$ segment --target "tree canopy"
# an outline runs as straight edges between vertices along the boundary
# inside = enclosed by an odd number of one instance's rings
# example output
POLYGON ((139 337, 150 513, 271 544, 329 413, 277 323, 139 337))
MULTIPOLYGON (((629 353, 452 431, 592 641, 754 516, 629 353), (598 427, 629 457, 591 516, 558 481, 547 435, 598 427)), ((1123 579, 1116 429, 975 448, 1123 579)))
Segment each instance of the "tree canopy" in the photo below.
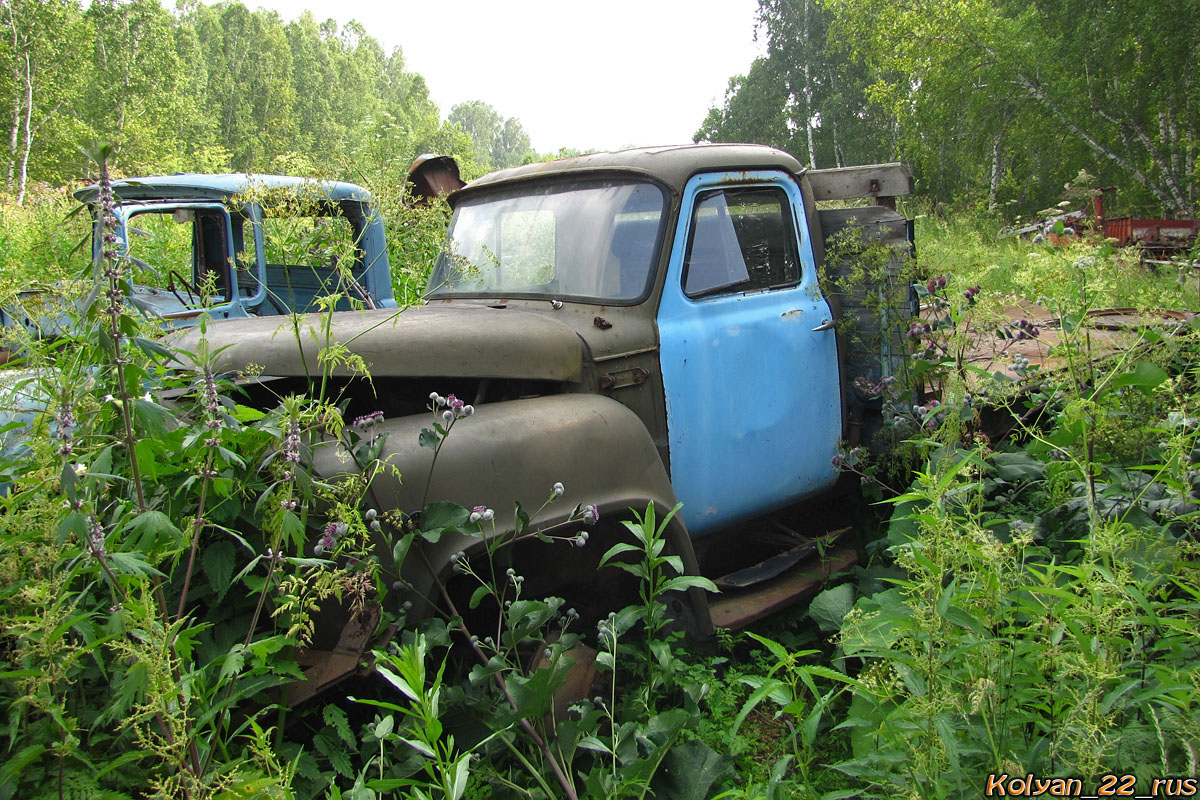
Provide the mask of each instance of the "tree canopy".
POLYGON ((947 198, 976 198, 1031 209, 1050 202, 1082 167, 1122 189, 1135 206, 1159 207, 1174 215, 1196 214, 1200 121, 1200 91, 1196 74, 1200 56, 1200 0, 1114 4, 1097 0, 939 0, 901 5, 874 0, 759 0, 759 30, 768 43, 768 55, 731 83, 722 107, 713 109, 695 137, 699 140, 752 140, 784 146, 816 167, 900 157, 915 163, 923 190, 947 198))
POLYGON ((450 122, 458 125, 470 138, 473 144, 475 160, 480 167, 497 169, 519 165, 532 154, 530 139, 517 118, 504 118, 491 106, 483 101, 475 100, 456 105, 452 108, 448 118, 450 122))
POLYGON ((20 199, 30 181, 61 184, 86 172, 86 160, 78 148, 93 137, 116 145, 120 169, 128 175, 191 170, 216 171, 302 172, 358 179, 368 174, 403 171, 417 154, 432 151, 455 156, 467 174, 528 155, 529 140, 517 119, 502 120, 477 168, 473 141, 460 126, 442 119, 421 75, 408 71, 399 47, 389 53, 357 23, 320 22, 307 12, 287 24, 277 14, 228 0, 214 5, 182 0, 173 14, 155 0, 95 0, 85 9, 78 0, 7 0, 0 5, 0 105, 6 119, 5 188, 20 199))

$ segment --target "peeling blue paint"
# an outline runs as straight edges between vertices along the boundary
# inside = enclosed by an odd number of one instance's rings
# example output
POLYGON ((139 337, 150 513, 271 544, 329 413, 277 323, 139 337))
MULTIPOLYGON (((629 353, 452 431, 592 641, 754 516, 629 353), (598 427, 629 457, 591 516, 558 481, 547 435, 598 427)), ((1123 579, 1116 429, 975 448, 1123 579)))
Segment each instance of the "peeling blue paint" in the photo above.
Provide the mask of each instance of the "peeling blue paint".
POLYGON ((677 498, 683 502, 682 516, 695 537, 734 521, 770 511, 827 488, 837 479, 831 463, 841 432, 841 406, 835 332, 810 330, 831 317, 829 307, 819 292, 812 245, 807 236, 802 196, 794 180, 783 172, 706 173, 692 178, 685 189, 679 225, 671 252, 666 284, 658 312, 672 482, 677 498), (780 186, 790 203, 791 227, 799 236, 800 281, 794 286, 746 292, 740 291, 692 300, 684 292, 684 261, 697 195, 711 189, 733 186, 780 186))

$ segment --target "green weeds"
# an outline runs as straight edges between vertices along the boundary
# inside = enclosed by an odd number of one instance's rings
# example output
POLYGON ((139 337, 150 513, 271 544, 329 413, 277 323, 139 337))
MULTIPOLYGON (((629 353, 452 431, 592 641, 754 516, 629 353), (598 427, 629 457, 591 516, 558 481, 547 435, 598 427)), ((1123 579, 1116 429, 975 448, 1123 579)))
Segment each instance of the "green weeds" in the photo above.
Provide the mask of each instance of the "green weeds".
MULTIPOLYGON (((1125 349, 1101 357, 1085 312, 1099 306, 1181 307, 1192 290, 1164 271, 1154 275, 1103 244, 1059 250, 1014 242, 993 246, 977 228, 925 220, 922 329, 880 332, 911 348, 897 382, 879 381, 877 398, 894 444, 887 462, 863 448, 843 456, 893 512, 880 540, 867 545, 857 579, 815 597, 797 629, 721 637, 721 659, 686 638, 690 597, 714 586, 685 572, 667 537, 677 511, 649 505, 615 521, 582 504, 549 529, 538 523, 564 491, 556 484, 537 508, 516 506, 512 528, 498 525, 492 508, 461 508, 427 496, 417 516, 371 507, 371 479, 391 472, 375 413, 347 423, 345 390, 333 372, 368 373, 331 335, 337 292, 322 300, 312 333, 325 347, 305 391, 247 400, 201 335, 191 353, 164 345, 127 306, 132 265, 101 250, 76 334, 28 344, 27 394, 42 404, 0 468, 11 485, 0 499, 0 596, 6 625, 0 635, 1 797, 309 797, 955 797, 979 793, 986 773, 1068 776, 1195 774, 1200 746, 1200 578, 1196 510, 1200 487, 1200 398, 1196 326, 1132 331, 1125 349), (595 615, 534 591, 513 554, 527 547, 573 548, 600 547, 595 563, 635 588, 595 615), (350 676, 340 700, 287 705, 330 618, 361 623, 378 646, 354 662, 375 677, 350 676), (1056 318, 1055 369, 983 370, 968 355, 977 338, 999 336, 998 355, 1041 332, 1003 313, 1019 291, 1056 318), (426 599, 402 578, 404 564, 449 541, 464 542, 453 577, 441 576, 426 599), (328 484, 312 464, 325 447, 343 450, 361 474, 328 484), (986 406, 1005 405, 1017 425, 1007 443, 982 436, 986 406)), ((393 214, 383 198, 392 246, 415 255, 396 297, 415 300, 443 209, 393 214)), ((430 424, 410 446, 433 450, 428 474, 402 477, 428 484, 446 439, 473 422, 469 404, 435 393, 429 398, 430 424)), ((281 336, 307 337, 296 317, 280 316, 281 336)), ((29 222, 28 240, 46 241, 51 228, 29 222)))

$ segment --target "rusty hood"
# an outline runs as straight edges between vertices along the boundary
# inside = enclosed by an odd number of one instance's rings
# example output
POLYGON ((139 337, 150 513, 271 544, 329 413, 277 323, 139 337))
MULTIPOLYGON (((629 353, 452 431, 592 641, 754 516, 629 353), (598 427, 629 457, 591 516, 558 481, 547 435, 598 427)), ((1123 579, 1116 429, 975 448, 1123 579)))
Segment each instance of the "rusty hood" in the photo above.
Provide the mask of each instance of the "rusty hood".
MULTIPOLYGON (((422 306, 399 310, 386 309, 303 315, 295 319, 275 316, 217 322, 207 325, 208 351, 217 353, 217 367, 222 371, 252 370, 275 376, 320 375, 319 351, 335 345, 364 360, 372 377, 463 377, 536 379, 575 382, 581 380, 584 346, 578 335, 566 325, 543 316, 514 309, 498 309, 476 306, 422 306)), ((201 335, 197 328, 177 335, 177 345, 194 353, 201 335)), ((332 374, 346 376, 355 372, 338 358, 332 374)))

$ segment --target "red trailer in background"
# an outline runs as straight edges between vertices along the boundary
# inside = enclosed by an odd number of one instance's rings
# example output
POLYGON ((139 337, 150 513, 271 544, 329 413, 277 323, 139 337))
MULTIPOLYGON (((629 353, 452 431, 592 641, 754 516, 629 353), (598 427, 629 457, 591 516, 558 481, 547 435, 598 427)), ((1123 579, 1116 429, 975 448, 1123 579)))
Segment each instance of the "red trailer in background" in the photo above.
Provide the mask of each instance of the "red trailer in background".
POLYGON ((1107 238, 1115 239, 1119 246, 1139 246, 1143 252, 1143 259, 1149 261, 1166 260, 1185 254, 1194 245, 1200 224, 1197 219, 1140 219, 1129 216, 1106 218, 1104 211, 1104 196, 1113 191, 1115 187, 1108 187, 1100 190, 1093 200, 1096 227, 1107 238))

